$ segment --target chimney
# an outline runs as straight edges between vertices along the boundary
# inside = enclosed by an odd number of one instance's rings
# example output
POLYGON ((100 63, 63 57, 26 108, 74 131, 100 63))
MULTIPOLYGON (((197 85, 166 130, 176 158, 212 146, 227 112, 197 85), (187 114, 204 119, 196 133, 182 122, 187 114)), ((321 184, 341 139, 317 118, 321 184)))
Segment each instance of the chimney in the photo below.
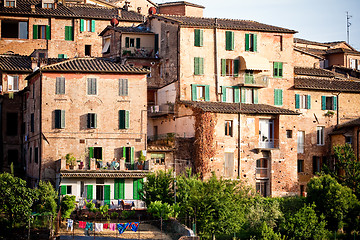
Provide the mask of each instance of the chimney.
POLYGON ((31 10, 34 14, 35 10, 35 5, 31 5, 31 10))
POLYGON ((118 10, 118 18, 122 18, 122 9, 120 8, 116 9, 118 10))

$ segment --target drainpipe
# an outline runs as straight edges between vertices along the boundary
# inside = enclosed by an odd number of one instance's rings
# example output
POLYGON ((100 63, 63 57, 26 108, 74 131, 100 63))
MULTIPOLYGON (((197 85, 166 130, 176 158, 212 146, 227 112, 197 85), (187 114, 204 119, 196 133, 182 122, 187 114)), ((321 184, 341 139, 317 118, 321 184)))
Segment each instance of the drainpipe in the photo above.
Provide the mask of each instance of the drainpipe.
POLYGON ((218 23, 217 22, 217 18, 215 18, 214 21, 214 56, 215 60, 214 58, 215 77, 215 82, 216 90, 215 88, 216 97, 216 101, 219 101, 219 85, 218 62, 218 57, 217 40, 217 27, 218 23))
POLYGON ((239 104, 238 122, 238 179, 242 178, 241 177, 241 113, 240 115, 241 107, 241 101, 239 104))

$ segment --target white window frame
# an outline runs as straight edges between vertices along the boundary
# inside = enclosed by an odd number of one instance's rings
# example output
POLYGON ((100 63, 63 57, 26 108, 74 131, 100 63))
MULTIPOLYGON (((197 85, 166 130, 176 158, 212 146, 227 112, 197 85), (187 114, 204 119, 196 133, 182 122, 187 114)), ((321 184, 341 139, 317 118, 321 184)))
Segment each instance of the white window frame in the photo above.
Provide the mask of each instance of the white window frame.
POLYGON ((245 99, 244 97, 245 102, 243 103, 253 104, 254 102, 254 89, 250 88, 245 88, 243 92, 245 95, 245 99))
POLYGON ((305 131, 298 131, 297 134, 297 153, 304 153, 304 149, 305 135, 305 131))
POLYGON ((226 90, 226 102, 230 103, 234 103, 235 101, 235 88, 230 87, 226 87, 225 92, 226 90))
POLYGON ((106 36, 108 37, 104 37, 104 46, 102 50, 102 53, 109 53, 111 52, 107 52, 110 50, 111 36, 106 36))
POLYGON ((308 95, 299 95, 299 109, 307 109, 308 105, 308 95))
POLYGON ((316 130, 317 138, 316 137, 317 141, 317 145, 322 146, 325 144, 325 138, 324 140, 325 136, 325 127, 323 126, 317 126, 316 130))
POLYGON ((349 68, 356 69, 356 61, 358 60, 351 58, 349 60, 349 68))
POLYGON ((205 101, 205 86, 196 86, 197 98, 198 101, 205 101))
POLYGON ((19 76, 14 76, 8 75, 8 91, 10 92, 14 92, 19 91, 19 76))

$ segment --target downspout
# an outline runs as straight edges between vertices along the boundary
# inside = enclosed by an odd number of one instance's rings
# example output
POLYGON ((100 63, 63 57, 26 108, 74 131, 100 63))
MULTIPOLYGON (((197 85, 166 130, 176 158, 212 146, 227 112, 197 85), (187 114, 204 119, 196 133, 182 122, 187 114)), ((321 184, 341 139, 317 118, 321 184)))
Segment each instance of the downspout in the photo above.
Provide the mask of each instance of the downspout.
POLYGON ((241 177, 241 112, 240 114, 241 108, 241 99, 239 105, 238 122, 238 179, 242 178, 241 177))
POLYGON ((218 23, 217 22, 217 18, 215 18, 214 21, 214 56, 215 60, 214 58, 215 77, 215 84, 216 90, 215 88, 216 99, 217 103, 219 100, 219 85, 218 62, 218 57, 217 40, 217 27, 218 23))
MULTIPOLYGON (((40 98, 39 109, 39 146, 38 150, 39 164, 39 182, 41 179, 42 161, 42 136, 43 138, 42 131, 42 74, 40 71, 40 80, 39 78, 40 84, 40 95, 39 100, 40 98)), ((36 94, 35 97, 36 99, 36 94)), ((35 82, 34 83, 35 85, 35 82)), ((35 99, 34 100, 35 102, 35 99)))

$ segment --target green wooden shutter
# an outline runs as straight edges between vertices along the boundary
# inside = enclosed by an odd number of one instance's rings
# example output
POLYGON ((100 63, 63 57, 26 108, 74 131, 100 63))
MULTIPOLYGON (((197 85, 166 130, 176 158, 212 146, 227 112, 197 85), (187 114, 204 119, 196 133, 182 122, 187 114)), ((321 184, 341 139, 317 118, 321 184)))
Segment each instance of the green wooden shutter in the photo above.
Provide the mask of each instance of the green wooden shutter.
POLYGON ((234 50, 234 32, 230 31, 226 31, 225 34, 226 32, 226 50, 234 50))
POLYGON ((195 29, 194 32, 194 46, 200 46, 200 29, 195 29))
POLYGON ((126 127, 126 121, 125 116, 126 118, 125 110, 119 110, 119 129, 125 129, 126 127))
POLYGON ((141 47, 141 43, 140 45, 141 42, 141 39, 140 38, 136 38, 136 48, 140 48, 141 47))
POLYGON ((129 48, 130 44, 130 39, 131 38, 127 37, 125 39, 125 47, 128 48, 129 48))
POLYGON ((46 39, 49 40, 51 39, 51 29, 49 25, 46 25, 46 39))
POLYGON ((110 185, 105 185, 104 188, 104 203, 108 205, 110 205, 110 185))
POLYGON ((282 95, 282 89, 274 89, 274 105, 282 106, 281 105, 283 104, 282 95))
POLYGON ((97 128, 97 115, 98 114, 94 113, 94 125, 93 123, 94 128, 97 128))
POLYGON ((129 117, 130 112, 126 110, 125 113, 125 129, 129 129, 130 120, 129 117))
POLYGON ((197 86, 196 84, 192 84, 191 86, 192 94, 192 101, 197 101, 197 88, 196 90, 197 86))
POLYGON ((65 40, 69 40, 69 29, 68 31, 69 26, 65 26, 65 40))
POLYGON ((142 179, 134 179, 133 182, 133 199, 136 200, 140 200, 140 194, 139 192, 142 188, 142 179))
POLYGON ((204 58, 199 58, 199 73, 200 75, 204 75, 204 58))
POLYGON ((300 98, 299 94, 295 94, 295 108, 298 109, 300 108, 300 98))
POLYGON ((279 77, 283 77, 283 64, 284 63, 280 62, 278 64, 278 75, 279 77))
POLYGON ((311 95, 307 95, 307 109, 311 109, 311 95))
POLYGON ((249 44, 250 40, 249 42, 250 38, 250 34, 245 34, 245 51, 249 51, 250 47, 249 48, 250 45, 249 44))
POLYGON ((257 52, 257 34, 253 34, 253 51, 256 52, 257 52))
POLYGON ((226 76, 226 59, 221 59, 221 76, 226 76))
POLYGON ((278 76, 278 62, 274 62, 273 65, 273 76, 276 77, 278 76))
POLYGON ((126 147, 123 147, 123 159, 124 157, 125 161, 129 159, 126 159, 126 147))
POLYGON ((241 88, 241 103, 245 103, 246 96, 245 95, 245 89, 243 88, 241 88))
POLYGON ((92 200, 93 198, 93 185, 89 185, 85 186, 87 187, 87 195, 86 199, 88 200, 92 200))
POLYGON ((114 182, 114 199, 124 199, 125 197, 125 183, 124 179, 115 179, 114 182))
POLYGON ((60 128, 64 129, 65 127, 65 110, 61 110, 60 114, 61 112, 61 123, 60 128))
POLYGON ((321 98, 322 100, 321 105, 322 107, 321 108, 322 110, 326 110, 326 96, 322 96, 321 98))
POLYGON ((222 90, 222 101, 225 102, 226 102, 226 87, 225 86, 221 86, 222 90))
POLYGON ((91 20, 91 32, 95 32, 95 20, 91 20))
POLYGON ((253 89, 254 104, 258 104, 258 89, 253 89))
POLYGON ((210 94, 209 85, 205 85, 205 101, 210 101, 210 94))
POLYGON ((119 194, 119 198, 121 199, 125 199, 125 181, 124 179, 120 179, 120 180, 119 184, 120 182, 119 194))
POLYGON ((119 181, 121 179, 114 179, 114 199, 120 199, 119 196, 119 184, 120 186, 119 181))
POLYGON ((84 19, 80 19, 80 32, 84 32, 84 19))
POLYGON ((234 77, 238 77, 239 75, 239 66, 240 62, 239 59, 235 59, 234 62, 234 77))
POLYGON ((38 39, 38 25, 33 25, 33 39, 38 39))
POLYGON ((199 46, 203 46, 203 30, 200 30, 199 42, 199 46))
POLYGON ((67 186, 63 185, 59 188, 61 189, 60 194, 62 195, 66 195, 67 193, 67 186))
POLYGON ((240 98, 239 94, 240 96, 240 91, 239 87, 235 87, 234 90, 234 101, 235 103, 239 103, 240 102, 240 98))
POLYGON ((282 107, 283 103, 283 90, 281 89, 279 89, 279 105, 281 105, 282 107))
POLYGON ((89 156, 90 160, 92 158, 94 158, 94 147, 90 147, 88 148, 89 150, 89 156))
POLYGON ((200 73, 200 61, 199 59, 201 58, 197 57, 194 57, 194 75, 199 75, 200 73))
POLYGON ((333 110, 337 110, 337 96, 333 96, 333 110))
POLYGON ((135 156, 133 155, 135 155, 134 151, 134 147, 131 147, 131 151, 130 158, 131 168, 134 169, 134 160, 135 156))

